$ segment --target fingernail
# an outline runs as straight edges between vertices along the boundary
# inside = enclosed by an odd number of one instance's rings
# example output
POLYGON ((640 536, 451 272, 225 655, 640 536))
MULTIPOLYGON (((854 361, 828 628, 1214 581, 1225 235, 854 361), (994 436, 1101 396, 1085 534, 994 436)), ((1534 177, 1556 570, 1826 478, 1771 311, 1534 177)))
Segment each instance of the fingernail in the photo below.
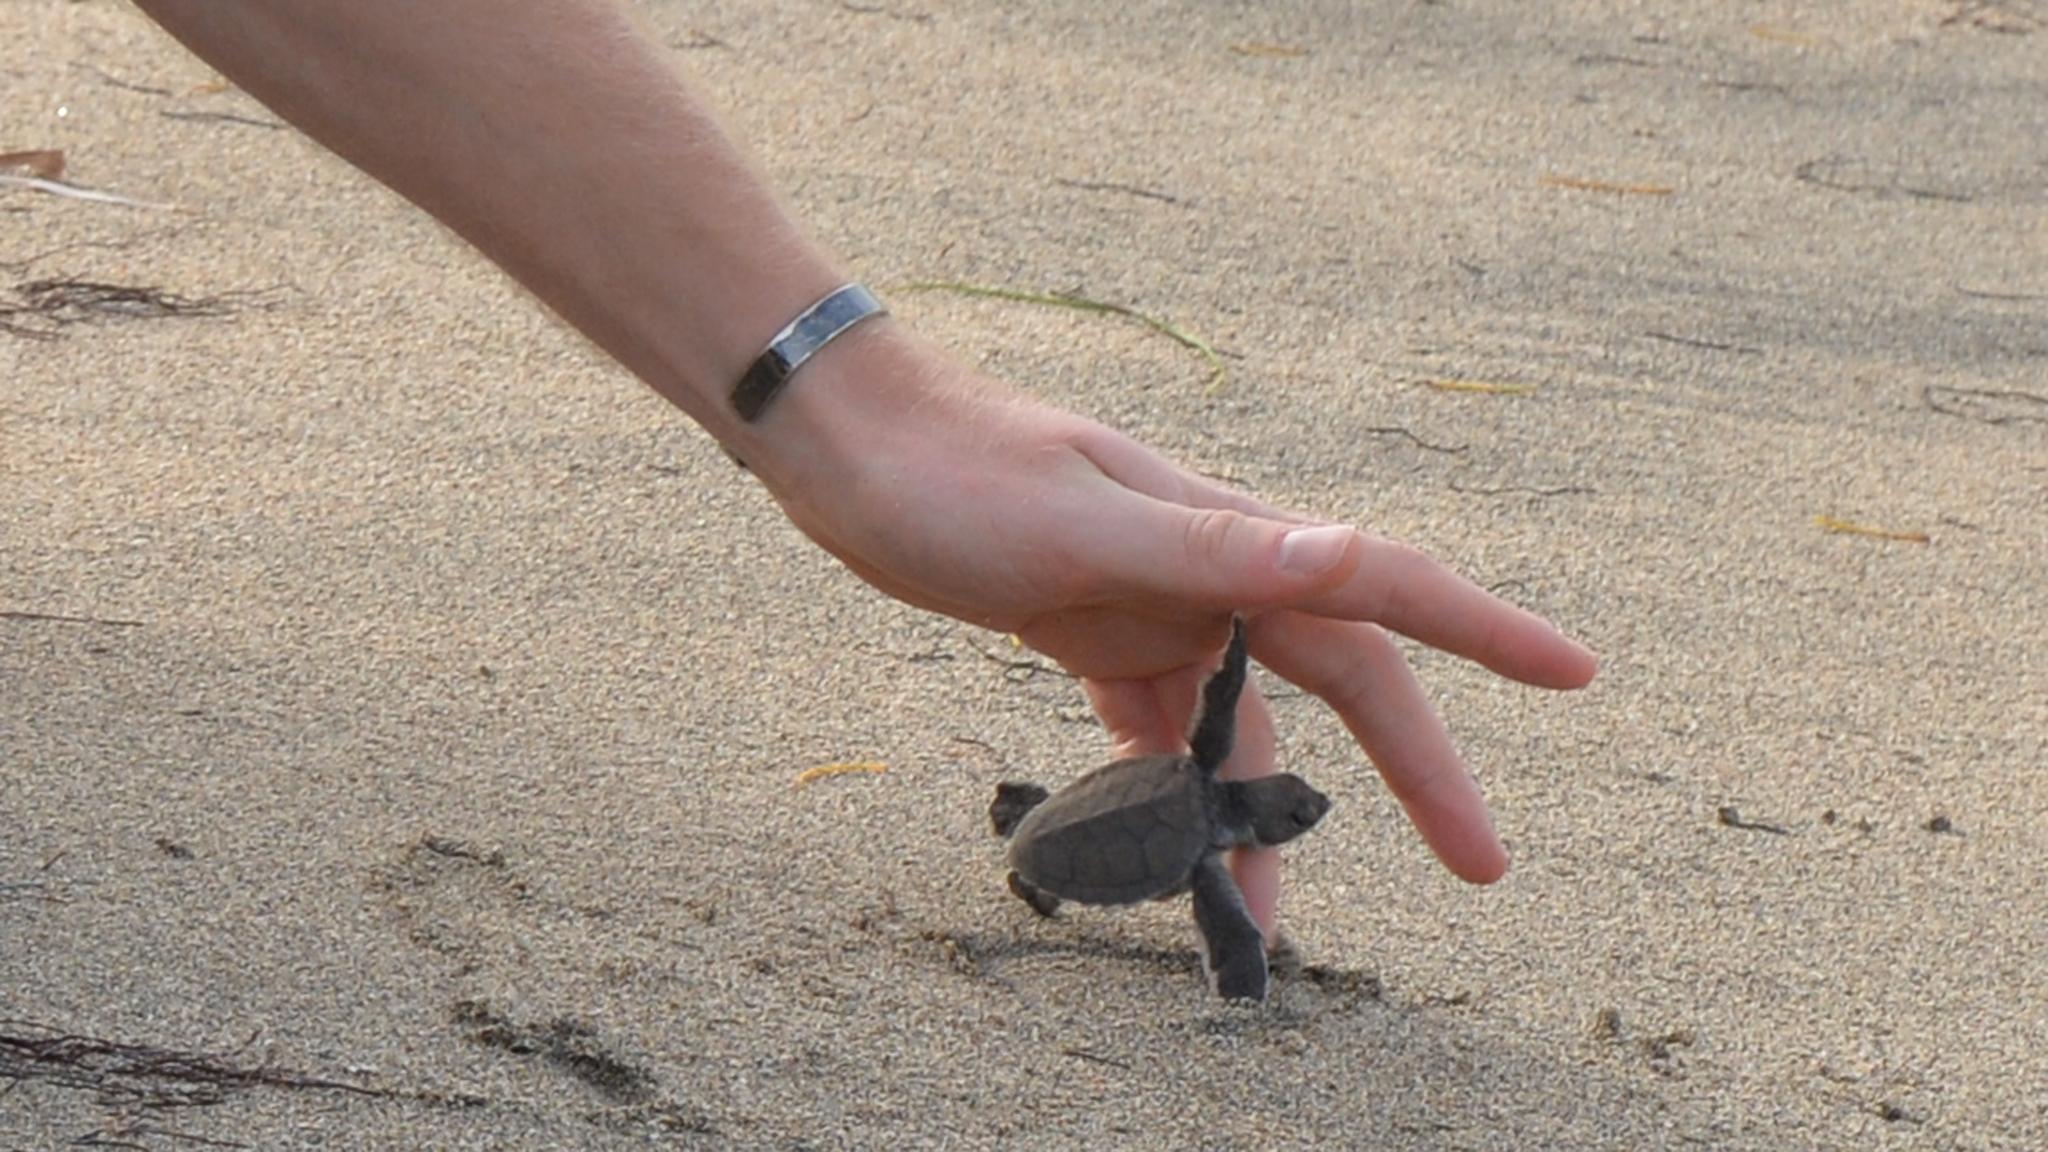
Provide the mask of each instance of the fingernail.
POLYGON ((1298 575, 1311 576, 1326 572, 1340 562, 1346 553, 1355 534, 1353 529, 1343 524, 1294 529, 1283 537, 1278 557, 1279 567, 1284 571, 1298 575))

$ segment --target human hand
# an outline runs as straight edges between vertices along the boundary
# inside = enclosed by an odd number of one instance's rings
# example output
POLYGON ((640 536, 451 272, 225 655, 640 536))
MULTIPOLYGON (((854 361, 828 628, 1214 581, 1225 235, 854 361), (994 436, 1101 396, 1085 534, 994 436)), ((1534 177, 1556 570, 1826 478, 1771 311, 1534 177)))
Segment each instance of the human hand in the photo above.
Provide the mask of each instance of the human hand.
MULTIPOLYGON (((1398 648, 1386 628, 1536 686, 1576 689, 1594 676, 1595 657, 1540 618, 1493 596, 1411 547, 1272 507, 1194 474, 1110 429, 1029 399, 954 363, 894 323, 875 321, 819 354, 762 423, 761 444, 786 436, 810 451, 769 453, 759 471, 796 525, 865 580, 898 599, 1016 636, 1080 678, 1119 755, 1181 750, 1199 686, 1223 648, 1232 612, 1246 614, 1251 654, 1271 671, 1330 704, 1361 745, 1430 846, 1453 873, 1479 884, 1499 878, 1508 862, 1482 797, 1398 648)), ((1240 778, 1273 772, 1274 734, 1265 701, 1249 689, 1240 703, 1237 746, 1225 773, 1240 778)), ((1270 933, 1278 891, 1277 859, 1262 852, 1241 854, 1235 866, 1252 912, 1270 933)))

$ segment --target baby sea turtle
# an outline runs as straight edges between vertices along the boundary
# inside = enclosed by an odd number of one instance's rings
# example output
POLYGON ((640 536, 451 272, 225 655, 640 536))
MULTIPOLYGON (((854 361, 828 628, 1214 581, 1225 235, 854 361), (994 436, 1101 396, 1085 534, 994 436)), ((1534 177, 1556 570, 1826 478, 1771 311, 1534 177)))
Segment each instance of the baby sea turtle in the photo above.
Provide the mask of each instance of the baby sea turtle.
POLYGON ((1101 905, 1127 904, 1191 891, 1205 969, 1216 992, 1226 998, 1264 999, 1269 981, 1265 942, 1221 853, 1236 846, 1283 844, 1313 827, 1328 811, 1330 800, 1297 775, 1282 774, 1244 781, 1219 781, 1217 772, 1231 750, 1236 707, 1247 671, 1243 622, 1235 621, 1222 668, 1207 681, 1188 756, 1154 755, 1123 759, 1091 771, 1052 794, 1036 784, 1000 783, 989 813, 997 835, 1011 837, 1009 888, 1041 915, 1051 916, 1062 900, 1101 905))

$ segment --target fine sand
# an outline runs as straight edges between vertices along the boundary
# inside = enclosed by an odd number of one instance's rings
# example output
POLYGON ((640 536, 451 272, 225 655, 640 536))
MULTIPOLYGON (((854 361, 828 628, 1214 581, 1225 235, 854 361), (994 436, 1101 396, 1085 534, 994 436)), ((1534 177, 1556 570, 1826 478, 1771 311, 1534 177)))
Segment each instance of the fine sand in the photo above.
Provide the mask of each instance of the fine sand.
POLYGON ((1517 867, 1494 888, 1464 887, 1435 864, 1327 709, 1272 682, 1284 761, 1333 795, 1331 819, 1289 851, 1285 919, 1308 965, 1258 1011, 1206 997, 1184 905, 1035 918, 1005 892, 983 810, 999 778, 1065 779, 1106 752, 1078 688, 993 636, 886 601, 803 540, 711 442, 423 217, 295 135, 116 2, 0 4, 0 149, 63 148, 72 182, 173 209, 0 191, 0 1148, 1144 1147, 1148 1148, 2048 1148, 2048 8, 2037 2, 1026 4, 654 3, 647 16, 811 222, 914 324, 990 370, 1271 499, 1411 540, 1589 640, 1605 667, 1583 694, 1541 694, 1422 649, 1412 657, 1493 801, 1517 867), (1089 296, 1155 314, 1215 343, 1229 372, 1129 318, 899 288, 932 279, 1089 296), (807 767, 866 760, 888 770, 793 784, 807 767), (110 301, 49 280, 156 290, 110 301))

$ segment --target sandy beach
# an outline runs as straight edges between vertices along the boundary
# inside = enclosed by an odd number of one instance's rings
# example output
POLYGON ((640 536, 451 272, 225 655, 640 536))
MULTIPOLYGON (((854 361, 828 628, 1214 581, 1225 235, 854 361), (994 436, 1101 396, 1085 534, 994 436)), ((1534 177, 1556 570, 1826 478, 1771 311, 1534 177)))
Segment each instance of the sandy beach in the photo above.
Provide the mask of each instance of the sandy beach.
POLYGON ((709 439, 421 214, 287 128, 119 2, 19 0, 0 7, 0 151, 62 149, 67 181, 129 202, 0 188, 0 1148, 374 1148, 2043 1149, 2048 1140, 2048 7, 2038 2, 1217 4, 647 3, 646 18, 812 225, 911 323, 986 369, 1267 498, 1413 542, 1588 640, 1604 669, 1584 693, 1542 694, 1420 647, 1411 656, 1493 804, 1516 865, 1497 886, 1467 887, 1437 865, 1333 715, 1270 677, 1283 760, 1336 801, 1324 825, 1288 849, 1284 921, 1305 963, 1257 1010, 1207 996, 1184 903, 1036 918, 1006 892, 985 806, 999 779, 1066 780, 1108 751, 1077 684, 998 637, 887 601, 807 542, 709 439), (1130 317, 907 286, 928 280, 1081 296, 1147 313, 1214 345, 1223 367, 1130 317), (807 768, 870 761, 886 768, 796 783, 807 768))

